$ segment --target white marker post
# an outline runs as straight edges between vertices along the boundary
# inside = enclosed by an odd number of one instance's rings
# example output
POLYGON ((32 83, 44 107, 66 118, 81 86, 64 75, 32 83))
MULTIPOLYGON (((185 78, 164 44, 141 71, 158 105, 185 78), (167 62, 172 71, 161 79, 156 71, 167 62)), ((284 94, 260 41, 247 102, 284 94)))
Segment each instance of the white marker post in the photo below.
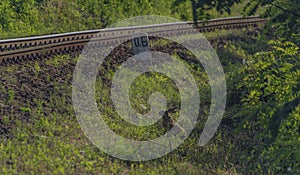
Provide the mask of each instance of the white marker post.
POLYGON ((148 35, 145 33, 137 33, 139 34, 134 34, 132 37, 132 45, 134 58, 138 61, 144 61, 150 63, 151 59, 151 55, 150 51, 149 40, 148 35), (140 53, 144 53, 142 52, 146 52, 145 54, 139 55, 140 53))

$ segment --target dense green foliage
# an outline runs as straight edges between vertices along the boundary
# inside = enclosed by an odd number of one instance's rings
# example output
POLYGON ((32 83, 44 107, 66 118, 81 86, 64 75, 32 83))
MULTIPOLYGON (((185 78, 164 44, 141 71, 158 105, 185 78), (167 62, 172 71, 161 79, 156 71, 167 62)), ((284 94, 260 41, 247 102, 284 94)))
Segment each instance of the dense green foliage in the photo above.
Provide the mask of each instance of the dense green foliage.
POLYGON ((211 10, 214 10, 222 14, 225 12, 229 13, 230 14, 234 5, 243 2, 240 0, 176 0, 173 6, 175 6, 175 7, 179 5, 187 2, 190 1, 192 6, 193 18, 193 19, 196 25, 197 24, 196 21, 202 19, 209 19, 213 17, 212 13, 211 15, 211 10))
POLYGON ((263 17, 267 17, 271 19, 269 25, 267 29, 269 30, 272 28, 276 28, 275 33, 280 36, 287 38, 291 41, 295 42, 300 45, 300 12, 299 14, 300 9, 300 5, 298 0, 252 0, 248 2, 244 8, 244 11, 246 15, 252 15, 256 13, 259 8, 263 9, 262 14, 263 17))
MULTIPOLYGON (((104 28, 113 23, 130 17, 142 15, 159 15, 171 17, 185 21, 189 21, 193 20, 192 5, 190 1, 184 1, 172 0, 168 1, 154 0, 136 1, 132 0, 128 1, 108 0, 35 0, 4 0, 0 2, 0 39, 22 37, 28 36, 49 34, 83 30, 104 28)), ((230 11, 229 7, 234 4, 227 5, 221 2, 217 4, 217 7, 205 9, 205 14, 212 18, 220 17, 222 16, 219 12, 223 12, 222 6, 226 5, 226 11, 230 11)), ((232 14, 236 16, 242 12, 240 7, 235 7, 232 14)))
POLYGON ((234 117, 241 118, 241 122, 240 126, 250 130, 255 130, 256 135, 254 139, 257 140, 253 154, 248 156, 250 163, 257 162, 261 162, 255 167, 248 167, 254 170, 258 168, 256 173, 266 173, 269 171, 277 173, 281 172, 298 172, 297 167, 300 167, 300 152, 296 150, 300 145, 300 132, 299 134, 300 122, 299 110, 300 108, 300 73, 299 48, 293 43, 285 41, 270 41, 268 51, 263 52, 259 52, 249 57, 241 71, 241 78, 238 84, 239 91, 242 92, 241 109, 234 117))
MULTIPOLYGON (((240 128, 245 128, 248 130, 254 131, 255 135, 253 142, 253 146, 254 150, 250 153, 246 153, 246 162, 248 162, 250 170, 256 173, 273 173, 277 174, 285 173, 298 174, 300 163, 300 152, 298 149, 300 145, 300 118, 299 114, 300 102, 300 78, 299 25, 300 16, 299 14, 300 4, 295 0, 290 1, 280 0, 273 1, 267 0, 258 1, 252 0, 245 5, 244 12, 249 15, 254 15, 258 8, 264 9, 262 15, 271 19, 266 26, 265 34, 261 36, 261 42, 271 37, 276 40, 270 40, 267 45, 256 44, 256 53, 252 53, 244 57, 244 61, 245 65, 237 72, 240 79, 238 81, 237 90, 241 95, 238 100, 240 103, 240 109, 233 115, 242 121, 236 131, 241 131, 240 128)), ((244 53, 251 52, 248 47, 244 50, 244 53)))
POLYGON ((185 3, 172 9, 171 7, 173 2, 171 1, 150 0, 144 1, 140 1, 96 0, 46 0, 4 0, 0 2, 0 39, 24 36, 48 34, 53 33, 60 33, 64 32, 103 28, 114 22, 133 16, 154 14, 172 17, 185 20, 191 20, 192 18, 190 3, 185 3))

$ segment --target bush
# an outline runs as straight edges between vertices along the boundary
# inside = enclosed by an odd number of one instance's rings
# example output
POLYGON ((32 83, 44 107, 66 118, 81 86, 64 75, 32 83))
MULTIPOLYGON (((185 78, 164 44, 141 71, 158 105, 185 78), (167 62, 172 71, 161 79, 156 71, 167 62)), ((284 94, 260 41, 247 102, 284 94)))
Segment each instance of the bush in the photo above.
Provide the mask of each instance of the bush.
POLYGON ((236 117, 243 117, 240 127, 256 129, 256 139, 259 144, 255 145, 255 153, 248 156, 248 161, 253 164, 251 168, 260 173, 284 173, 297 172, 300 165, 300 151, 298 150, 300 138, 300 117, 299 113, 300 105, 300 68, 299 70, 300 63, 299 59, 300 55, 298 46, 293 43, 283 40, 277 41, 270 41, 268 51, 257 53, 246 61, 246 65, 240 70, 243 76, 243 80, 239 85, 239 89, 243 92, 241 110, 236 115, 236 117))

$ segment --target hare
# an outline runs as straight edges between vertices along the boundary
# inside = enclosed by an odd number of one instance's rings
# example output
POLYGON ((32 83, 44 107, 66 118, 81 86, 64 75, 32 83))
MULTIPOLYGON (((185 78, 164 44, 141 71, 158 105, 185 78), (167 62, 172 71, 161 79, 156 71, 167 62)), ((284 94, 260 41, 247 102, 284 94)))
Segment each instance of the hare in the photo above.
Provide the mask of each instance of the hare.
POLYGON ((174 127, 173 131, 172 129, 172 134, 175 135, 180 134, 180 138, 185 138, 187 135, 186 131, 170 117, 169 113, 178 111, 178 108, 176 107, 172 107, 174 108, 171 108, 166 111, 161 111, 160 114, 163 115, 162 120, 162 124, 165 129, 167 132, 173 128, 174 127))

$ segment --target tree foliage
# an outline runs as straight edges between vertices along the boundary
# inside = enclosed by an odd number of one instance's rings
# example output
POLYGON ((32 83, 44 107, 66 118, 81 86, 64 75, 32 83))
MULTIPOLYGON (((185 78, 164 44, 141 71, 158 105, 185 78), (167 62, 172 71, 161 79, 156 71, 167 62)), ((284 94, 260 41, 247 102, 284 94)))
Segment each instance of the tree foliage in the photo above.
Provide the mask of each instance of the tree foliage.
POLYGON ((244 8, 244 11, 246 15, 254 15, 257 11, 259 8, 264 10, 261 17, 265 17, 270 18, 269 29, 272 27, 276 30, 275 32, 276 34, 289 39, 290 40, 295 42, 300 45, 300 38, 299 40, 300 34, 300 5, 299 0, 250 0, 246 5, 244 8))
MULTIPOLYGON (((234 4, 239 3, 242 1, 240 0, 189 0, 191 3, 191 4, 193 11, 193 17, 195 24, 197 24, 196 21, 202 19, 208 19, 212 17, 210 13, 210 10, 214 10, 213 9, 222 14, 222 13, 226 12, 230 14, 231 12, 231 8, 234 4)), ((178 5, 186 2, 187 0, 176 0, 173 5, 174 6, 178 6, 178 5)))
POLYGON ((184 3, 172 9, 172 5, 175 0, 168 1, 152 0, 137 1, 131 0, 127 1, 111 0, 44 0, 4 0, 0 2, 0 39, 6 38, 10 38, 57 33, 83 30, 104 28, 114 22, 130 17, 142 15, 160 15, 172 17, 185 20, 192 20, 192 15, 191 8, 187 7, 191 4, 184 3))
POLYGON ((299 114, 300 104, 300 62, 299 58, 300 56, 299 47, 291 42, 283 40, 277 41, 269 41, 270 46, 268 51, 260 52, 250 57, 245 67, 240 70, 243 77, 239 84, 239 88, 243 91, 242 106, 241 111, 235 115, 243 118, 241 125, 247 128, 255 127, 259 129, 256 139, 263 141, 256 145, 256 154, 252 155, 252 161, 259 159, 264 162, 272 161, 272 165, 265 163, 260 163, 259 167, 252 168, 260 168, 260 173, 266 173, 270 168, 273 172, 280 173, 287 172, 287 168, 291 167, 294 173, 300 165, 300 153, 297 149, 300 139, 300 118, 299 114))

